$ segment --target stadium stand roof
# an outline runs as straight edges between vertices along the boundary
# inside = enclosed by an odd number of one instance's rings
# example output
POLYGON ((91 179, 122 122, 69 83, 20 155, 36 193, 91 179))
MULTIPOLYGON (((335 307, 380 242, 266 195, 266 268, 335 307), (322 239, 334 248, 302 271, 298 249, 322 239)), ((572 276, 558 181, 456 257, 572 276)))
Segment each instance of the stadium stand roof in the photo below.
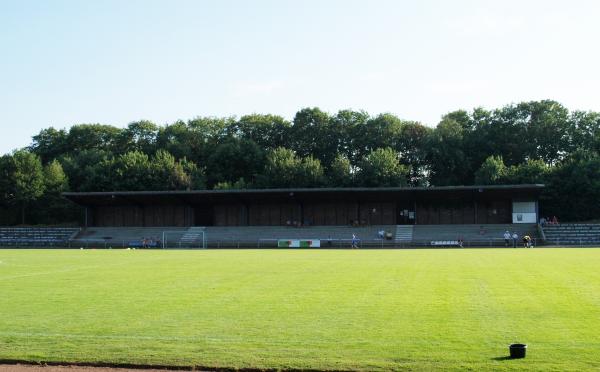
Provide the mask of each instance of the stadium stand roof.
POLYGON ((439 197, 450 195, 463 195, 475 193, 481 193, 493 195, 521 194, 536 195, 544 188, 544 184, 524 184, 522 185, 484 185, 462 186, 416 187, 379 187, 375 188, 367 187, 337 188, 284 188, 262 189, 210 190, 145 191, 119 191, 97 192, 66 192, 61 194, 66 198, 80 205, 103 205, 121 203, 143 204, 149 201, 171 203, 176 202, 190 204, 202 202, 217 202, 226 200, 251 201, 261 198, 267 198, 273 200, 295 198, 300 199, 304 197, 311 198, 343 199, 350 196, 355 198, 364 195, 370 198, 386 198, 391 195, 412 198, 416 196, 439 197))

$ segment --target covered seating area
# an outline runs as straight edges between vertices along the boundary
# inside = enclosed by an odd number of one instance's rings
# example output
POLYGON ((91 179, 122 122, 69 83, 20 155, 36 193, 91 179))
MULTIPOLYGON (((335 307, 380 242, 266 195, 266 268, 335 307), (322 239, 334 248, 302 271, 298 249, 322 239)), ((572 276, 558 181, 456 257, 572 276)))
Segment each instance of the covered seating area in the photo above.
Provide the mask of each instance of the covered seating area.
POLYGON ((538 197, 544 185, 497 185, 493 186, 468 186, 385 188, 319 188, 170 191, 132 191, 64 193, 65 197, 85 208, 85 226, 112 227, 153 227, 166 226, 179 227, 202 226, 334 226, 419 225, 535 223, 537 219, 538 197))

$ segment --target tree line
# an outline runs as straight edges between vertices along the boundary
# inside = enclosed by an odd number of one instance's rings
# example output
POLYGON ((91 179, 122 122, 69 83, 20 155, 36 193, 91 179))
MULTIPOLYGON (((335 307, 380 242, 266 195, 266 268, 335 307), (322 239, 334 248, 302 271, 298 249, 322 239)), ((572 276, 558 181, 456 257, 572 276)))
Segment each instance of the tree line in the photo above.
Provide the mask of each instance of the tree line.
POLYGON ((297 112, 291 121, 276 115, 251 114, 238 118, 200 117, 161 126, 146 120, 131 123, 125 128, 96 124, 79 124, 67 129, 46 128, 33 137, 31 146, 0 157, 0 207, 3 211, 1 224, 32 223, 53 223, 77 219, 77 210, 59 196, 64 191, 168 190, 308 187, 397 186, 423 186, 542 183, 547 185, 542 198, 542 213, 561 216, 563 220, 586 220, 600 216, 600 112, 570 111, 558 102, 546 100, 512 104, 493 110, 478 108, 471 111, 459 110, 445 114, 435 128, 417 122, 404 120, 388 113, 372 116, 364 111, 342 110, 332 115, 317 108, 304 108, 297 112))

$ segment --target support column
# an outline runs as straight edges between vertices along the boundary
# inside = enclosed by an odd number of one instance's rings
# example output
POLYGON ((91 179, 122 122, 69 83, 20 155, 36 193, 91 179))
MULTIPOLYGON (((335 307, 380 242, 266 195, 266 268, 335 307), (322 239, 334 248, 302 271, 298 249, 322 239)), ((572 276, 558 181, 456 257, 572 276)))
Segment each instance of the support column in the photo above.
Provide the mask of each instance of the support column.
POLYGON ((418 224, 417 223, 417 202, 415 198, 414 203, 414 225, 418 224))

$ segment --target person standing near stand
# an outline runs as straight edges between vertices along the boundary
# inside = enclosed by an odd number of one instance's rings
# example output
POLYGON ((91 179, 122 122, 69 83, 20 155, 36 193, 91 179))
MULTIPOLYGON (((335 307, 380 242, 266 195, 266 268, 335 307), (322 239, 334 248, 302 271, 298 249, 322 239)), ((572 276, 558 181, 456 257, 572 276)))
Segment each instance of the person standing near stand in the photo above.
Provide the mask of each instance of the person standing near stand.
POLYGON ((509 247, 511 238, 511 235, 509 231, 507 229, 504 234, 505 247, 509 247))
POLYGON ((357 249, 358 247, 358 243, 359 239, 357 238, 356 234, 353 234, 352 237, 352 241, 351 248, 353 249, 357 249))

